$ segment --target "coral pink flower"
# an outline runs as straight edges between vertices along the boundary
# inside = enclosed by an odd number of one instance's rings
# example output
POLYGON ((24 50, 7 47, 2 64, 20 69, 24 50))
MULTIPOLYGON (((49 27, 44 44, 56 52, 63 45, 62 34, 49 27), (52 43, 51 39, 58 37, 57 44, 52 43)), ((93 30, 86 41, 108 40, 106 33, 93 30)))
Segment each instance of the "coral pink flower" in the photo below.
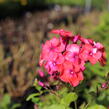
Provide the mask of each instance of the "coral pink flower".
POLYGON ((76 86, 80 83, 81 80, 83 80, 83 76, 82 72, 79 72, 75 73, 74 71, 72 62, 66 61, 65 61, 61 67, 63 67, 60 69, 63 69, 61 73, 60 74, 60 78, 62 81, 70 83, 71 85, 75 87, 76 86))
MULTIPOLYGON (((92 64, 96 64, 96 62, 100 62, 102 64, 100 65, 105 65, 106 61, 105 51, 104 47, 101 43, 97 43, 90 39, 83 38, 82 36, 78 35, 73 36, 72 33, 61 29, 62 30, 53 30, 50 32, 61 35, 59 36, 61 37, 57 38, 55 37, 50 40, 45 42, 46 43, 42 45, 42 51, 41 51, 39 63, 41 67, 43 65, 44 67, 47 71, 51 78, 54 78, 55 80, 58 78, 63 81, 69 83, 73 86, 75 87, 75 86, 79 85, 80 81, 84 79, 83 74, 84 69, 85 71, 85 66, 86 62, 90 62, 92 64), (78 41, 80 41, 79 45, 78 42, 78 41)), ((43 74, 41 71, 40 74, 43 78, 43 74)), ((40 85, 41 85, 43 86, 44 85, 40 83, 40 85)))
POLYGON ((93 45, 94 41, 90 39, 85 39, 87 38, 80 37, 80 41, 85 44, 88 44, 93 45))
POLYGON ((73 36, 71 32, 63 30, 64 29, 59 29, 61 30, 52 30, 51 33, 58 34, 61 36, 68 37, 72 37, 73 36))
POLYGON ((96 47, 89 44, 84 44, 86 45, 83 45, 81 50, 80 53, 80 59, 84 60, 85 61, 89 61, 93 64, 97 64, 95 63, 99 61, 100 60, 101 60, 103 53, 102 51, 97 48, 94 48, 96 47))
POLYGON ((77 43, 78 39, 79 41, 81 37, 80 35, 75 35, 72 40, 74 42, 72 43, 77 43))
POLYGON ((73 68, 75 72, 79 72, 81 69, 83 71, 85 69, 84 64, 86 63, 79 58, 80 47, 76 44, 68 44, 65 52, 63 55, 64 55, 65 59, 73 63, 73 68))
POLYGON ((74 53, 79 53, 80 47, 76 44, 68 44, 66 50, 67 51, 74 53))
POLYGON ((54 75, 52 74, 58 70, 57 67, 56 62, 50 61, 48 61, 45 65, 45 67, 50 75, 54 75))
POLYGON ((83 45, 80 51, 80 53, 79 58, 84 61, 88 61, 88 59, 91 49, 92 51, 92 46, 88 44, 84 44, 86 45, 83 45))
POLYGON ((101 52, 97 51, 96 52, 92 52, 89 56, 88 58, 89 60, 92 64, 96 64, 96 61, 97 63, 100 58, 101 58, 102 54, 101 52))
POLYGON ((55 60, 60 52, 63 52, 65 49, 65 45, 60 37, 60 39, 54 37, 54 38, 46 42, 42 47, 42 52, 40 56, 40 59, 39 64, 41 65, 45 62, 49 61, 50 60, 55 60))
POLYGON ((64 54, 65 59, 70 61, 74 62, 78 59, 80 48, 77 44, 68 44, 66 48, 66 50, 64 54))
POLYGON ((44 65, 50 75, 54 75, 54 73, 57 73, 55 72, 59 71, 58 66, 59 64, 63 64, 64 60, 64 58, 62 54, 58 54, 58 55, 55 61, 49 61, 45 64, 44 65))
POLYGON ((103 50, 102 56, 99 60, 100 63, 103 67, 106 63, 106 54, 103 50))
POLYGON ((94 46, 99 50, 97 51, 101 52, 101 56, 102 55, 100 59, 99 57, 99 60, 100 64, 104 66, 106 63, 106 55, 104 46, 100 43, 94 43, 94 46))

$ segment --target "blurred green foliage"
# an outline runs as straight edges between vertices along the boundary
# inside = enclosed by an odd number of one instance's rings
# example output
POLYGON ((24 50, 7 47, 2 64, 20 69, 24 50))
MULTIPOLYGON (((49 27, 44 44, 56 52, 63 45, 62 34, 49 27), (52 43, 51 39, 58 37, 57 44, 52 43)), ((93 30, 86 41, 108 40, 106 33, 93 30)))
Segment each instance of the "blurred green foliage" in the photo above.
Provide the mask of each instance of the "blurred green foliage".
POLYGON ((10 95, 6 94, 5 94, 3 98, 1 100, 0 105, 0 109, 15 109, 21 106, 19 103, 16 103, 12 104, 10 95))
MULTIPOLYGON (((87 102, 91 102, 92 104, 92 100, 94 105, 96 103, 104 105, 108 107, 109 105, 109 89, 105 90, 103 90, 97 92, 97 89, 97 87, 101 87, 99 85, 99 83, 102 83, 106 81, 107 80, 109 80, 109 76, 108 78, 107 75, 109 71, 109 59, 108 61, 109 57, 109 45, 108 47, 109 43, 109 30, 108 32, 109 26, 109 13, 107 12, 102 12, 100 16, 99 24, 98 25, 94 27, 93 32, 92 30, 89 37, 91 38, 91 37, 95 39, 95 40, 100 42, 104 44, 106 51, 107 62, 106 66, 102 67, 98 64, 95 65, 91 67, 91 66, 89 63, 87 66, 87 71, 86 69, 85 74, 87 79, 86 80, 87 82, 90 81, 88 84, 92 84, 91 85, 87 90, 86 88, 84 92, 85 92, 84 96, 85 95, 84 97, 89 101, 87 102), (87 94, 91 92, 92 92, 93 92, 92 94, 87 94), (98 93, 99 93, 98 96, 97 95, 97 94, 98 93)), ((96 108, 98 107, 96 106, 95 106, 96 108)), ((101 109, 103 107, 99 108, 101 109)))
POLYGON ((92 7, 94 7, 100 9, 106 9, 107 7, 107 0, 99 0, 99 3, 98 0, 92 0, 92 7))
POLYGON ((99 105, 98 105, 94 105, 87 108, 88 109, 108 109, 103 106, 99 105))
MULTIPOLYGON (((65 5, 78 6, 84 7, 86 2, 86 0, 46 0, 48 4, 54 3, 55 4, 65 5)), ((106 7, 106 0, 99 0, 99 3, 98 0, 92 0, 91 3, 92 7, 99 8, 97 9, 102 9, 106 7)))
POLYGON ((53 3, 51 4, 55 3, 54 4, 67 5, 72 5, 83 6, 85 2, 85 0, 46 0, 48 4, 49 4, 53 3))
POLYGON ((98 64, 97 64, 92 67, 91 68, 89 64, 88 67, 88 71, 93 72, 87 77, 91 77, 91 75, 97 75, 101 77, 105 77, 108 72, 109 72, 109 67, 108 69, 109 63, 108 59, 109 57, 109 52, 108 54, 109 48, 108 44, 109 46, 109 36, 108 38, 109 33, 108 28, 109 30, 109 18, 108 20, 109 16, 109 13, 107 12, 103 12, 100 16, 100 20, 98 25, 94 27, 95 28, 91 31, 90 29, 91 32, 89 36, 90 38, 94 36, 94 38, 95 40, 100 42, 103 43, 104 47, 105 45, 106 52, 107 62, 106 66, 102 67, 98 64))
MULTIPOLYGON (((38 9, 42 9, 48 6, 49 8, 49 6, 51 7, 56 4, 60 5, 64 5, 75 6, 85 8, 86 0, 0 0, 0 17, 3 17, 9 15, 7 16, 19 15, 24 12, 28 10, 38 9), (2 11, 3 10, 5 11, 2 11)), ((107 9, 108 5, 107 7, 108 3, 107 5, 107 0, 99 0, 99 3, 98 0, 92 0, 91 5, 92 9, 95 8, 101 10, 107 9)))
MULTIPOLYGON (((70 106, 71 102, 75 102, 77 100, 78 96, 75 92, 72 92, 68 93, 68 89, 65 87, 60 90, 56 91, 56 93, 50 93, 52 92, 48 93, 48 94, 46 93, 50 91, 48 90, 42 90, 40 89, 38 93, 34 93, 30 95, 27 99, 27 101, 30 100, 36 104, 38 104, 39 108, 40 109, 70 109, 69 104, 70 106)), ((37 87, 41 87, 37 85, 36 89, 37 87)))
MULTIPOLYGON (((86 5, 85 4, 86 0, 0 0, 0 4, 2 5, 6 4, 10 5, 14 3, 20 3, 20 4, 25 6, 26 5, 34 5, 38 6, 39 5, 50 4, 54 4, 67 5, 82 6, 86 5)), ((106 6, 106 0, 99 0, 99 3, 98 0, 92 0, 92 6, 98 8, 104 8, 102 7, 106 6)))

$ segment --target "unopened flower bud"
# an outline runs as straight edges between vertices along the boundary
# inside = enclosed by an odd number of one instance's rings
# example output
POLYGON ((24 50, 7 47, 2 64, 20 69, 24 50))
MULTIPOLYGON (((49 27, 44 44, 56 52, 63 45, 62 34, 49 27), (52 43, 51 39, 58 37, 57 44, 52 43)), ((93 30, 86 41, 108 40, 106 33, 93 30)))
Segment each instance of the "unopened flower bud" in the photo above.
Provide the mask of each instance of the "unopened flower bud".
POLYGON ((42 87, 44 87, 45 86, 43 82, 39 81, 38 84, 42 87))
POLYGON ((102 83, 101 88, 105 89, 108 88, 107 83, 102 83))
POLYGON ((45 76, 44 73, 44 71, 43 73, 40 69, 38 72, 39 72, 40 77, 44 77, 45 76))

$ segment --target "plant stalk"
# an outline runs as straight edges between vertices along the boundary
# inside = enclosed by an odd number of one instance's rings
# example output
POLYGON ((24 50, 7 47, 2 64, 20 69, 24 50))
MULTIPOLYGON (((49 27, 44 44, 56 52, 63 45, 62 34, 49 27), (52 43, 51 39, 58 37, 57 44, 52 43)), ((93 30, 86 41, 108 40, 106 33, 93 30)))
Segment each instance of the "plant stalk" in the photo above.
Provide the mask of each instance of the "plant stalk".
POLYGON ((77 109, 77 102, 76 101, 74 102, 75 108, 76 109, 77 109))

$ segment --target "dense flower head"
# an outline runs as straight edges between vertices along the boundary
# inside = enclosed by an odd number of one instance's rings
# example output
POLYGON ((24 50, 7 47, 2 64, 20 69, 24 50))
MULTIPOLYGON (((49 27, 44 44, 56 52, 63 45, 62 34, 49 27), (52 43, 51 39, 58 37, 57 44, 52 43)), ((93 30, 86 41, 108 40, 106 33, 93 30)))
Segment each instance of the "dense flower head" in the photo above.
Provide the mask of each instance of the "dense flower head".
MULTIPOLYGON (((104 47, 101 43, 97 43, 94 41, 90 39, 87 39, 79 35, 73 35, 71 32, 67 31, 60 29, 62 30, 52 30, 51 32, 60 36, 59 38, 54 37, 51 39, 45 42, 46 43, 42 45, 42 50, 40 55, 40 59, 39 62, 40 66, 44 66, 44 67, 47 71, 50 76, 51 77, 55 79, 59 79, 64 82, 69 83, 73 86, 75 87, 75 86, 79 85, 80 81, 84 79, 83 72, 85 69, 85 64, 88 62, 92 63, 90 64, 95 64, 98 62, 100 62, 101 65, 105 65, 106 64, 105 51, 104 47), (80 43, 77 42, 79 41, 80 43)), ((42 75, 42 72, 39 73, 42 75)))

